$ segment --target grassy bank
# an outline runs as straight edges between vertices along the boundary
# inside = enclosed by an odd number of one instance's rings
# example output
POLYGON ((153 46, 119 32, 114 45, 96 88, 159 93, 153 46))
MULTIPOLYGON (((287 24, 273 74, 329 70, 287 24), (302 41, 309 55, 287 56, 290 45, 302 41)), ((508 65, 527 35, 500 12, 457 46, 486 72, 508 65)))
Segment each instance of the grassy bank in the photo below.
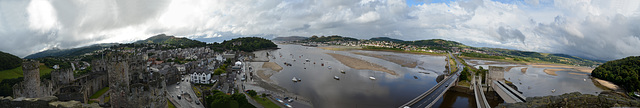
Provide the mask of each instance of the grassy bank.
POLYGON ((279 108, 279 106, 274 103, 267 98, 265 96, 265 98, 258 96, 252 96, 253 99, 260 104, 265 108, 279 108))
POLYGON ((167 100, 168 108, 176 108, 176 107, 168 98, 167 100))

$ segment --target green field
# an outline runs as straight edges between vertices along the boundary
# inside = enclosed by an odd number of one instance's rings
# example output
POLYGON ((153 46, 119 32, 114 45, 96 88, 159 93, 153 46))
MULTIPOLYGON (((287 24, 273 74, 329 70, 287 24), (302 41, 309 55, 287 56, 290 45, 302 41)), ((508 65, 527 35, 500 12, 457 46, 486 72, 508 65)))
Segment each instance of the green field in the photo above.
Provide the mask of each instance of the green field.
POLYGON ((268 99, 267 98, 263 98, 259 96, 253 96, 251 97, 265 108, 280 108, 280 107, 268 99))
POLYGON ((109 87, 106 87, 98 91, 91 96, 90 95, 90 99, 94 99, 99 97, 105 93, 105 92, 109 90, 109 87))
MULTIPOLYGON (((0 71, 0 82, 5 79, 11 79, 21 77, 23 77, 23 74, 22 67, 17 67, 17 68, 6 70, 0 71)), ((47 67, 42 64, 40 66, 40 75, 42 76, 46 74, 49 74, 53 69, 47 67)))
POLYGON ((167 100, 168 108, 176 108, 176 107, 171 101, 170 102, 168 98, 167 100))

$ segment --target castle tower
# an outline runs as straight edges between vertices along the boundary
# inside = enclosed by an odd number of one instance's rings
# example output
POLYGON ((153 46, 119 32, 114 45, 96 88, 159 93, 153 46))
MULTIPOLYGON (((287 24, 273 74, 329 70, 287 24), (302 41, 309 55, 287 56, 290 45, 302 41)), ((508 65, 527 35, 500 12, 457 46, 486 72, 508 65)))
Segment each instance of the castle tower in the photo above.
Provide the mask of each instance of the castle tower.
POLYGON ((40 80, 39 67, 40 63, 38 61, 32 60, 24 60, 22 64, 23 73, 24 77, 23 86, 24 87, 23 96, 29 98, 34 98, 39 96, 42 94, 38 91, 42 91, 40 89, 41 82, 40 80))

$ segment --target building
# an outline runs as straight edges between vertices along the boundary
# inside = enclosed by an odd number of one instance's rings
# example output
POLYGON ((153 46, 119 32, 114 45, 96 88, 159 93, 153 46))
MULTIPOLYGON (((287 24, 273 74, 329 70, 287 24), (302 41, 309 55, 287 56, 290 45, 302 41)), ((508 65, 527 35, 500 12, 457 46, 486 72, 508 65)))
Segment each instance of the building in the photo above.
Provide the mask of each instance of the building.
POLYGON ((487 82, 488 81, 503 81, 505 80, 504 76, 505 68, 503 67, 493 66, 489 66, 489 71, 487 76, 488 78, 487 82))
POLYGON ((211 78, 212 75, 210 71, 197 71, 199 72, 195 72, 189 76, 191 76, 191 81, 192 83, 205 84, 212 84, 214 82, 211 78))
POLYGON ((53 83, 49 80, 41 81, 40 78, 39 68, 40 64, 38 61, 32 60, 23 60, 22 66, 24 79, 23 81, 13 86, 13 97, 18 97, 35 98, 48 96, 52 96, 53 83))

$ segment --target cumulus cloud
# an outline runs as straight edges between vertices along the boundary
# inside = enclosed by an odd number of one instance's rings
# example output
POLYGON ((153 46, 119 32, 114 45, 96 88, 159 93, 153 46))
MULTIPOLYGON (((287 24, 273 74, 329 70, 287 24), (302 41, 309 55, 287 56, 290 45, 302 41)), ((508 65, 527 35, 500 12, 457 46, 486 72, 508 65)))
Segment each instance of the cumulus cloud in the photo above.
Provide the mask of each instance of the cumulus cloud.
POLYGON ((563 53, 597 59, 610 60, 640 54, 635 48, 640 48, 640 27, 636 26, 640 19, 640 1, 614 0, 572 0, 564 1, 542 0, 524 0, 506 1, 474 0, 435 2, 428 0, 422 2, 399 0, 323 0, 319 1, 303 0, 197 0, 190 1, 172 0, 150 0, 134 1, 126 0, 104 1, 60 0, 49 1, 45 0, 13 1, 0 1, 0 37, 4 39, 0 45, 0 50, 12 53, 22 57, 43 50, 53 48, 72 48, 96 43, 117 42, 129 42, 146 38, 155 34, 163 33, 195 39, 217 41, 211 39, 226 39, 242 36, 260 36, 270 38, 277 36, 297 35, 301 36, 320 35, 340 35, 361 38, 384 36, 406 40, 442 38, 457 41, 474 46, 485 46, 555 53, 563 53))

